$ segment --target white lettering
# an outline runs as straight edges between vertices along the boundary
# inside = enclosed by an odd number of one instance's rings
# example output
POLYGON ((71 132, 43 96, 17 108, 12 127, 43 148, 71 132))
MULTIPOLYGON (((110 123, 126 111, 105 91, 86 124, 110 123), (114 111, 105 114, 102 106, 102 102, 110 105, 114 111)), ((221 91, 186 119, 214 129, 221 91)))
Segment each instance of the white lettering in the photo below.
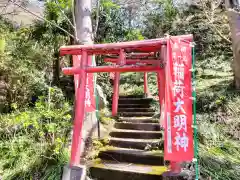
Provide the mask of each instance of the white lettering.
POLYGON ((174 63, 174 67, 173 67, 175 79, 179 79, 184 80, 184 64, 182 64, 174 63))
POLYGON ((187 56, 183 56, 182 59, 183 62, 187 62, 187 56))
POLYGON ((174 91, 174 96, 175 98, 177 94, 181 94, 180 95, 183 99, 184 91, 185 86, 184 88, 183 83, 183 82, 179 80, 178 80, 174 82, 173 93, 174 91))
POLYGON ((183 131, 183 136, 180 136, 179 132, 176 132, 177 136, 175 137, 175 141, 174 145, 178 146, 176 148, 178 152, 180 148, 180 147, 184 149, 184 152, 186 152, 188 147, 189 141, 189 140, 185 133, 183 131))
POLYGON ((174 118, 174 128, 178 128, 178 130, 179 132, 182 128, 186 133, 187 131, 187 119, 186 115, 175 115, 174 118))
POLYGON ((184 45, 182 48, 181 46, 181 52, 184 53, 185 53, 187 49, 184 45))
POLYGON ((90 90, 88 86, 86 86, 86 93, 85 97, 86 95, 85 100, 85 106, 86 106, 90 107, 91 105, 91 101, 90 90))
POLYGON ((176 110, 175 108, 174 112, 179 112, 181 110, 185 115, 186 113, 184 109, 183 109, 182 105, 184 105, 184 101, 179 98, 177 98, 177 102, 174 102, 175 107, 176 105, 176 110))

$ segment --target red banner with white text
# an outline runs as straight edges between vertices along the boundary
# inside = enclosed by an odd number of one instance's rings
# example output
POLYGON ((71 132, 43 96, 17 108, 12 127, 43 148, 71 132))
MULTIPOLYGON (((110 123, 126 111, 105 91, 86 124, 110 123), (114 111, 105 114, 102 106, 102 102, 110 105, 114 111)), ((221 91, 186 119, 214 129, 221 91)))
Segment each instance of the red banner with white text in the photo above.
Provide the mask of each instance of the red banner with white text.
MULTIPOLYGON (((91 112, 95 111, 96 108, 95 107, 94 89, 94 74, 92 73, 87 73, 86 86, 85 94, 86 92, 85 99, 85 112, 91 112)), ((81 55, 73 55, 73 67, 76 67, 80 66, 81 60, 81 55)), ((78 82, 79 78, 79 74, 74 74, 74 78, 75 90, 77 89, 80 82, 78 82)), ((90 56, 88 56, 88 66, 92 66, 92 57, 90 56)), ((75 98, 77 98, 77 93, 75 93, 75 98)))
POLYGON ((192 61, 191 46, 190 42, 185 42, 178 39, 169 39, 167 43, 168 59, 165 69, 166 80, 165 93, 164 122, 165 127, 164 136, 165 139, 164 144, 164 156, 165 160, 176 161, 174 162, 187 161, 192 161, 194 157, 193 144, 192 114, 192 90, 191 75, 192 61))

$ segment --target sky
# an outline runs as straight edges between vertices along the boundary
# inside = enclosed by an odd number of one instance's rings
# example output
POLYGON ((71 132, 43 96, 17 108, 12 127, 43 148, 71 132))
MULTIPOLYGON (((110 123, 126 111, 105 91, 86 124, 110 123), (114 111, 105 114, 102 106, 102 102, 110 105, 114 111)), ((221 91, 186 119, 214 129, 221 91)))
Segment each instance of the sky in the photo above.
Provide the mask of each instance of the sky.
MULTIPOLYGON (((3 5, 8 5, 7 8, 3 6, 1 7, 0 8, 0 14, 2 14, 11 13, 11 14, 4 15, 4 16, 14 23, 18 24, 18 25, 22 24, 23 25, 28 25, 32 24, 32 21, 36 19, 34 16, 26 12, 22 9, 10 2, 9 4, 8 1, 9 0, 0 0, 0 4, 3 5), (17 15, 13 15, 11 12, 12 12, 15 11, 17 15)), ((26 8, 39 15, 43 14, 43 2, 40 2, 36 0, 29 0, 29 2, 26 8)), ((17 0, 16 3, 21 4, 21 1, 23 0, 17 0)))

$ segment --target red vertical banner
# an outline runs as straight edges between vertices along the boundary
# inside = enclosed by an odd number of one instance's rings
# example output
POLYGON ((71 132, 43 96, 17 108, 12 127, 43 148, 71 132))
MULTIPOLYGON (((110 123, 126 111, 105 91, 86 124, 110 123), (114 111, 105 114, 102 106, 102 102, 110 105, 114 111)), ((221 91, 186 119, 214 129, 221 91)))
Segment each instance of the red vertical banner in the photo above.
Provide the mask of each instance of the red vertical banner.
POLYGON ((176 161, 174 162, 188 161, 192 161, 194 157, 193 144, 192 114, 192 92, 191 75, 192 61, 191 46, 190 42, 184 42, 177 38, 175 39, 169 39, 167 45, 167 53, 168 59, 167 64, 165 70, 166 77, 165 100, 164 116, 165 124, 165 128, 164 135, 165 139, 164 146, 164 156, 165 160, 176 161))
MULTIPOLYGON (((92 112, 96 110, 95 105, 94 88, 94 74, 92 73, 87 73, 86 83, 86 87, 85 94, 86 92, 85 101, 85 111, 88 112, 92 112)), ((79 67, 81 63, 81 55, 73 55, 73 67, 79 67)), ((74 78, 75 90, 76 90, 80 82, 78 82, 78 78, 80 74, 74 74, 74 78)), ((92 57, 90 56, 88 56, 88 66, 92 66, 92 57)), ((75 94, 75 98, 77 98, 76 92, 75 94)))

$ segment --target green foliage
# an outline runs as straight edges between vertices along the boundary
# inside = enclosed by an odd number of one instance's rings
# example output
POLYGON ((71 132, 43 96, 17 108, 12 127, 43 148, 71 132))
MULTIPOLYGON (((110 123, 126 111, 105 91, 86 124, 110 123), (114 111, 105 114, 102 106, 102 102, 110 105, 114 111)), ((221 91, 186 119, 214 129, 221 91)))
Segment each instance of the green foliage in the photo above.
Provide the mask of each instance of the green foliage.
MULTIPOLYGON (((95 39, 95 43, 100 43, 117 42, 133 40, 140 40, 144 39, 140 30, 138 29, 130 29, 128 28, 126 18, 127 18, 126 14, 126 10, 110 0, 102 0, 100 4, 100 8, 99 17, 98 27, 95 39)), ((96 24, 96 9, 93 9, 93 25, 97 25, 96 24)), ((93 27, 96 28, 95 26, 93 27)))
MULTIPOLYGON (((117 39, 119 40, 124 39, 125 36, 127 32, 125 27, 124 24, 124 18, 122 15, 122 11, 120 7, 111 1, 109 0, 102 0, 100 6, 99 15, 98 20, 99 18, 97 33, 94 41, 97 43, 112 42, 116 41, 117 39)), ((96 10, 98 9, 94 9, 93 12, 93 25, 97 25, 96 24, 96 10)), ((95 26, 93 27, 96 28, 95 26)))
MULTIPOLYGON (((53 81, 55 77, 55 63, 58 56, 59 46, 68 43, 70 38, 62 31, 46 22, 36 22, 33 26, 24 28, 16 29, 8 22, 1 18, 0 21, 0 41, 5 40, 5 44, 1 42, 1 49, 5 50, 0 52, 0 83, 6 85, 6 91, 1 91, 1 96, 6 98, 4 104, 7 108, 3 109, 9 114, 0 115, 0 135, 1 139, 0 146, 0 153, 1 157, 0 164, 0 176, 4 179, 10 180, 13 179, 46 179, 51 180, 60 179, 62 174, 62 166, 66 164, 69 158, 68 144, 69 140, 68 138, 72 123, 71 120, 70 107, 69 103, 65 101, 65 97, 60 89, 54 86, 53 81), (29 104, 36 107, 30 109, 29 104), (37 97, 38 102, 34 102, 37 97)), ((47 1, 45 11, 45 18, 55 23, 71 32, 72 31, 65 17, 60 12, 56 3, 52 1, 47 1)), ((66 15, 70 16, 69 10, 71 2, 58 1, 60 5, 64 10, 66 15)))
POLYGON ((138 40, 144 40, 144 38, 140 30, 136 29, 132 29, 134 30, 130 30, 126 35, 125 38, 127 41, 138 40))
POLYGON ((153 38, 160 37, 164 36, 165 33, 169 32, 172 27, 172 24, 177 16, 178 10, 174 5, 172 0, 156 0, 154 4, 154 9, 148 14, 147 15, 146 19, 144 22, 146 28, 144 28, 143 34, 148 38, 153 38))
MULTIPOLYGON (((57 68, 56 64, 58 56, 59 46, 69 41, 69 37, 62 33, 62 31, 56 28, 51 26, 47 23, 37 22, 34 26, 27 28, 21 28, 17 30, 13 30, 4 20, 0 20, 0 24, 4 25, 0 27, 1 37, 1 42, 5 39, 5 45, 2 43, 0 44, 4 45, 5 52, 0 54, 0 75, 4 80, 4 84, 7 84, 7 93, 3 95, 6 97, 5 108, 5 112, 8 112, 11 108, 11 104, 16 104, 20 108, 26 108, 33 97, 35 97, 47 94, 49 85, 56 83, 56 76, 57 68)), ((50 13, 51 7, 51 1, 45 13, 50 13)), ((50 19, 56 22, 63 26, 57 19, 50 19)), ((65 2, 60 2, 60 5, 63 6, 65 2)), ((63 19, 64 23, 66 24, 66 19, 63 19)))
POLYGON ((33 178, 38 175, 44 179, 59 179, 61 175, 61 168, 68 159, 68 151, 66 147, 68 135, 71 129, 71 116, 69 113, 70 108, 68 103, 62 103, 62 107, 56 108, 57 101, 49 105, 43 97, 36 103, 35 108, 20 112, 20 111, 5 115, 0 116, 1 121, 0 126, 0 137, 1 135, 0 150, 1 157, 0 164, 0 170, 2 178, 8 180, 17 178, 20 179, 26 179, 33 178))
POLYGON ((21 29, 16 32, 7 33, 8 37, 6 40, 6 52, 0 55, 0 74, 3 78, 8 87, 7 100, 6 104, 10 105, 10 104, 14 103, 18 104, 18 108, 24 108, 28 103, 33 95, 41 95, 47 88, 47 84, 44 78, 48 75, 46 67, 48 67, 51 62, 50 57, 52 56, 48 52, 48 50, 35 42, 28 39, 29 31, 26 29, 21 29))
POLYGON ((4 53, 5 49, 5 38, 4 37, 0 37, 0 53, 4 53))
POLYGON ((199 159, 201 175, 202 175, 203 179, 212 178, 222 180, 227 179, 231 179, 235 180, 239 179, 239 171, 238 166, 240 162, 238 148, 239 150, 239 134, 237 134, 239 126, 238 116, 240 112, 238 107, 239 101, 239 93, 233 90, 231 86, 231 74, 229 73, 205 69, 203 73, 198 75, 197 80, 197 110, 198 132, 199 132, 198 136, 200 144, 199 150, 200 160, 199 159))

